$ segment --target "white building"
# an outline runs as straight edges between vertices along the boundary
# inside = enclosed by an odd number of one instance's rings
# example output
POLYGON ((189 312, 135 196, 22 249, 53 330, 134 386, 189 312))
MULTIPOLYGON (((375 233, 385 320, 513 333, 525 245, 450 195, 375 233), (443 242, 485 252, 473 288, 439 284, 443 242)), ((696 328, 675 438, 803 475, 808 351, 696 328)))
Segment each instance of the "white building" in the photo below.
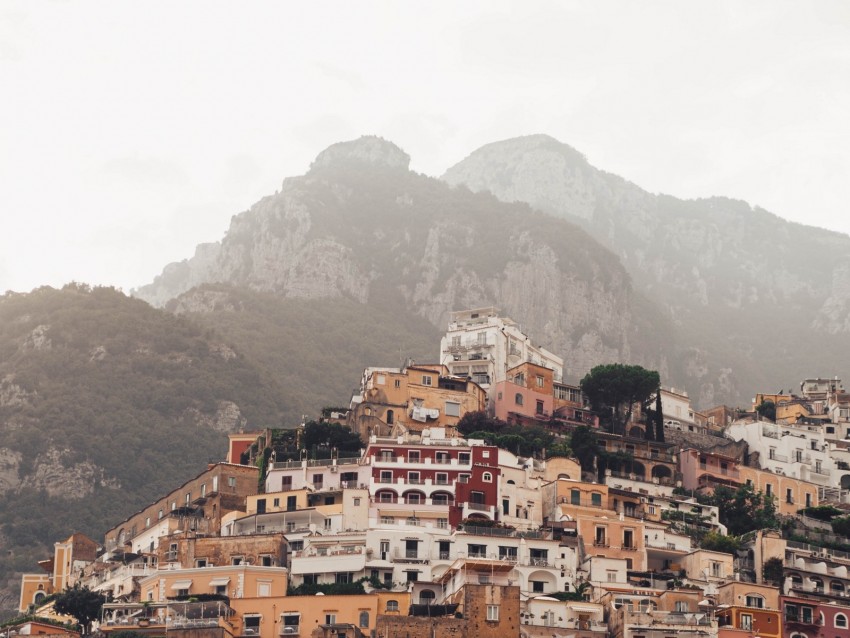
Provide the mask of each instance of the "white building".
POLYGON ((726 435, 733 440, 747 442, 750 455, 758 453, 761 467, 777 474, 799 479, 820 485, 830 487, 837 483, 836 464, 829 452, 829 447, 820 426, 802 426, 780 425, 762 421, 741 420, 731 424, 727 430, 726 435))
POLYGON ((552 369, 555 373, 554 380, 559 383, 563 378, 563 359, 541 347, 534 345, 518 324, 508 318, 500 317, 496 308, 489 307, 451 313, 448 329, 440 344, 440 362, 448 367, 452 376, 469 377, 486 390, 492 385, 506 379, 506 371, 524 362, 530 362, 552 369))

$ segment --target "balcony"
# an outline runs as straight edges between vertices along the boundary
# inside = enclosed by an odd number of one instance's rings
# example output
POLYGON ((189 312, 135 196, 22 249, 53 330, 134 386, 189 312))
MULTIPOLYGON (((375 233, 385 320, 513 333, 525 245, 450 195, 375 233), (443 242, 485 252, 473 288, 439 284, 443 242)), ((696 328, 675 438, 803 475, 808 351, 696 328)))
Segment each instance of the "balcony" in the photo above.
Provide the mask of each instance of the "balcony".
POLYGON ((300 635, 300 625, 285 625, 280 627, 279 634, 281 636, 296 636, 300 635))
POLYGON ((796 614, 786 613, 784 616, 784 622, 791 624, 796 624, 812 626, 819 626, 822 624, 820 618, 816 617, 814 613, 808 614, 796 614))
POLYGON ((392 553, 394 561, 399 562, 404 562, 423 563, 428 561, 428 556, 418 550, 416 550, 395 548, 392 553))
POLYGON ((489 511, 492 507, 481 503, 476 503, 468 502, 464 505, 469 509, 475 511, 480 511, 485 512, 489 511))

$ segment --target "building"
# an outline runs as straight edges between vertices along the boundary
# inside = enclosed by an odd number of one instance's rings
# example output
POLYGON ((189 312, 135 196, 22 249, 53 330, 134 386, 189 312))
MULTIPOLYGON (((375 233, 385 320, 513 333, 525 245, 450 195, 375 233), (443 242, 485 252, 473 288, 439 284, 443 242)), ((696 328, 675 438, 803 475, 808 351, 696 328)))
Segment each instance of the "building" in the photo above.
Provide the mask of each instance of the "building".
POLYGON ((405 638, 432 638, 436 636, 451 638, 517 638, 520 633, 520 596, 518 587, 499 585, 466 584, 454 594, 449 596, 434 609, 417 609, 415 605, 408 616, 385 614, 379 616, 374 635, 379 638, 389 638, 401 636, 405 638))
POLYGON ((496 308, 488 307, 451 313, 447 332, 440 343, 441 363, 447 366, 452 376, 469 378, 486 390, 507 378, 507 371, 524 362, 529 362, 552 370, 554 382, 563 382, 563 359, 543 348, 534 344, 517 323, 508 318, 500 317, 496 308))
POLYGON ((481 386, 466 376, 454 376, 444 365, 410 365, 402 369, 384 368, 367 368, 364 372, 359 391, 352 399, 348 416, 348 425, 366 441, 372 436, 387 436, 422 431, 427 428, 441 428, 452 434, 456 434, 456 425, 465 413, 484 410, 486 403, 486 393, 481 386))

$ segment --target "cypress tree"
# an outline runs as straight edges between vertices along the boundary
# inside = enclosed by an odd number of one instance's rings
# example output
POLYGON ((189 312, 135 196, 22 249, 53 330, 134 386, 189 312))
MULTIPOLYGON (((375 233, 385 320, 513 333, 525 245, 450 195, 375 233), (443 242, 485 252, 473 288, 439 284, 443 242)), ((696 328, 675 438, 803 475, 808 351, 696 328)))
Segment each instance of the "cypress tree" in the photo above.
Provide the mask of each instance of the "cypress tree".
POLYGON ((656 434, 656 440, 660 442, 665 442, 664 431, 664 420, 662 410, 660 387, 656 395, 656 406, 654 411, 654 415, 656 434))

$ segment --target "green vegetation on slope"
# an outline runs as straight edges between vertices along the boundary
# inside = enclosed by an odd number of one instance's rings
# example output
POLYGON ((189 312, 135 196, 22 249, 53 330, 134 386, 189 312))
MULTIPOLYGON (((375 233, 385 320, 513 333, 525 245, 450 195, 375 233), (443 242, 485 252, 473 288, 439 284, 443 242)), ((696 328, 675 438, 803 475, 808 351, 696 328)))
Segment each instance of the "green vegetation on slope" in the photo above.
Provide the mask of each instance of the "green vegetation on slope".
POLYGON ((0 556, 0 585, 28 559, 31 570, 35 561, 52 554, 52 543, 78 530, 97 539, 108 527, 202 470, 208 461, 222 459, 226 446, 225 432, 206 425, 224 401, 237 405, 248 429, 281 424, 284 407, 279 386, 263 371, 216 336, 213 332, 109 288, 94 288, 73 284, 60 289, 42 288, 28 294, 8 294, 0 299, 0 382, 4 397, 0 403, 0 451, 6 459, 18 458, 0 495, 0 532, 9 551, 0 556))
POLYGON ((391 292, 370 303, 362 304, 350 299, 284 299, 271 294, 241 289, 222 284, 210 284, 192 290, 166 307, 182 313, 181 307, 192 308, 189 299, 200 299, 206 294, 224 295, 227 301, 219 304, 234 309, 209 312, 191 312, 187 315, 195 322, 219 333, 253 361, 261 365, 279 383, 282 394, 284 423, 289 426, 299 424, 303 415, 314 418, 324 406, 346 405, 359 384, 364 368, 370 366, 401 367, 407 357, 422 363, 439 361, 440 331, 424 319, 406 311, 402 300, 391 292))

